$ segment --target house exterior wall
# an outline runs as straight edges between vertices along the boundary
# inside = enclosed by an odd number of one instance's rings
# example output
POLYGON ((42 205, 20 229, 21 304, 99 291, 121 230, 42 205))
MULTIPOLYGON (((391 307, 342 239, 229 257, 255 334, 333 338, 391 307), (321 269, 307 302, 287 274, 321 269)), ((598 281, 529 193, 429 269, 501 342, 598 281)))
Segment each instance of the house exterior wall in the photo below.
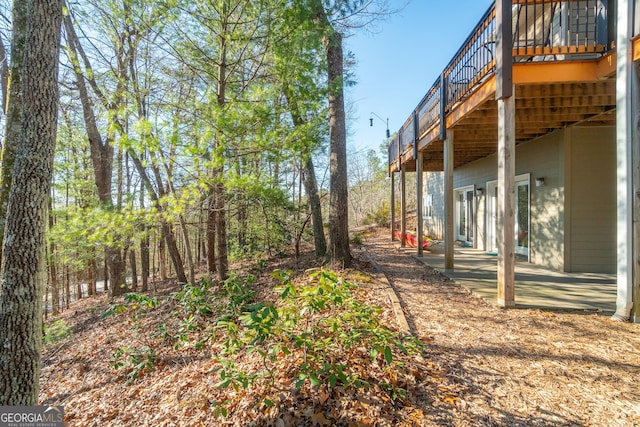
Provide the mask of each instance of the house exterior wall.
POLYGON ((564 227, 565 215, 564 202, 566 186, 564 172, 564 141, 567 130, 563 129, 533 141, 519 145, 516 150, 516 174, 530 173, 530 262, 551 269, 561 271, 565 270, 565 248, 564 227), (544 186, 536 187, 536 178, 544 178, 544 186))
POLYGON ((566 271, 581 272, 615 273, 617 264, 616 257, 616 196, 616 162, 615 127, 574 127, 569 129, 565 144, 566 162, 566 176, 572 184, 565 201, 567 214, 566 231, 566 241, 569 248, 565 255, 566 271))
MULTIPOLYGON (((592 272, 614 272, 616 267, 615 198, 615 128, 574 127, 560 130, 516 147, 516 175, 529 175, 530 214, 529 237, 529 254, 531 262, 557 271, 592 272), (544 186, 536 187, 536 178, 544 178, 544 186)), ((493 155, 456 169, 454 175, 454 188, 473 186, 477 189, 482 189, 482 195, 475 195, 475 231, 474 247, 483 250, 491 249, 487 237, 488 230, 487 221, 488 183, 497 180, 497 157, 493 155)), ((425 234, 438 239, 443 239, 444 206, 443 172, 427 172, 425 176, 425 195, 431 195, 433 215, 424 220, 425 234)))
MULTIPOLYGON (((530 214, 529 239, 530 261, 554 270, 562 270, 564 266, 564 238, 563 231, 564 211, 563 204, 564 192, 562 139, 564 131, 558 131, 533 141, 521 144, 516 147, 516 176, 529 174, 530 214), (536 188, 534 180, 538 177, 545 177, 545 186, 536 188)), ((454 188, 472 185, 483 190, 483 196, 476 196, 476 240, 473 246, 483 250, 489 250, 491 245, 487 240, 488 231, 487 206, 489 199, 487 192, 489 182, 497 180, 497 157, 493 155, 457 169, 454 176, 454 188)))
POLYGON ((425 205, 430 198, 431 202, 431 215, 428 216, 429 208, 422 209, 425 216, 424 221, 424 234, 432 238, 440 240, 444 239, 444 172, 424 172, 424 179, 425 205))

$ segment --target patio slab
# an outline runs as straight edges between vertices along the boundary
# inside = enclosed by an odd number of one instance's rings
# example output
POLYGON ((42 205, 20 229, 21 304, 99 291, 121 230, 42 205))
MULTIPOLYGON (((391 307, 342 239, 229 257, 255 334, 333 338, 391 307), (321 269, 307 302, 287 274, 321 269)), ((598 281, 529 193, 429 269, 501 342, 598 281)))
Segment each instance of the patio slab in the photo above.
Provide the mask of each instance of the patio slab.
MULTIPOLYGON (((617 291, 615 274, 579 273, 564 273, 546 269, 518 258, 515 269, 515 298, 516 308, 539 308, 547 310, 580 310, 597 311, 609 315, 615 313, 617 291)), ((412 254, 416 260, 437 270, 480 297, 495 305, 497 300, 497 256, 487 255, 484 251, 456 246, 454 253, 454 269, 452 273, 444 273, 444 245, 440 244, 425 250, 423 257, 418 257, 416 248, 399 248, 412 254)))

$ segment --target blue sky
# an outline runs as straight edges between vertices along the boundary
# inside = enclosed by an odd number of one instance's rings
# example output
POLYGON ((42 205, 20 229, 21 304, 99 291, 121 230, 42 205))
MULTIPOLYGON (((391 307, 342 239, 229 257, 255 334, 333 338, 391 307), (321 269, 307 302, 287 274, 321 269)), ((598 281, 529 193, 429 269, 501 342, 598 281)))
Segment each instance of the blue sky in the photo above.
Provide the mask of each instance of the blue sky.
MULTIPOLYGON (((374 126, 370 127, 369 118, 372 111, 384 119, 388 118, 391 134, 398 130, 448 63, 491 4, 492 0, 456 0, 447 2, 430 0, 411 0, 403 10, 377 25, 377 29, 373 33, 362 30, 345 39, 345 50, 353 52, 357 62, 355 70, 356 86, 347 90, 347 108, 349 132, 348 145, 350 150, 374 149, 377 153, 385 137, 386 124, 374 116, 374 126)), ((392 7, 403 3, 399 0, 388 0, 392 7)))

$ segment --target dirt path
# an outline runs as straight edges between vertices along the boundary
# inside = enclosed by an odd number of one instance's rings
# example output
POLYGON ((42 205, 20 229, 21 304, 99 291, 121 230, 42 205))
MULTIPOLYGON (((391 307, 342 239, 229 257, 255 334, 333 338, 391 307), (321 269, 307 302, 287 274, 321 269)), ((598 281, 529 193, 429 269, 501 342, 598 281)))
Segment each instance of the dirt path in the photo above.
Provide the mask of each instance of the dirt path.
POLYGON ((495 308, 430 268, 417 263, 410 255, 395 248, 385 231, 380 230, 364 237, 366 249, 386 275, 399 297, 410 327, 416 335, 429 343, 427 352, 447 371, 448 379, 458 385, 458 396, 453 402, 455 409, 446 412, 431 410, 430 417, 434 425, 478 426, 640 426, 640 326, 615 322, 604 316, 517 309, 503 310, 495 308))

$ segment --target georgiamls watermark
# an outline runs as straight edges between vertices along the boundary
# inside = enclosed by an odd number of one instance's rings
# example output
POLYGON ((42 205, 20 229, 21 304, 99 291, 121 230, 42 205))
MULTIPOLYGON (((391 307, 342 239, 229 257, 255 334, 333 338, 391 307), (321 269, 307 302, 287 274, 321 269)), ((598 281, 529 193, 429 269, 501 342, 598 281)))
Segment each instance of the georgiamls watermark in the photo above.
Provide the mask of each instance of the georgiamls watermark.
POLYGON ((64 427, 64 406, 0 406, 0 427, 64 427))

